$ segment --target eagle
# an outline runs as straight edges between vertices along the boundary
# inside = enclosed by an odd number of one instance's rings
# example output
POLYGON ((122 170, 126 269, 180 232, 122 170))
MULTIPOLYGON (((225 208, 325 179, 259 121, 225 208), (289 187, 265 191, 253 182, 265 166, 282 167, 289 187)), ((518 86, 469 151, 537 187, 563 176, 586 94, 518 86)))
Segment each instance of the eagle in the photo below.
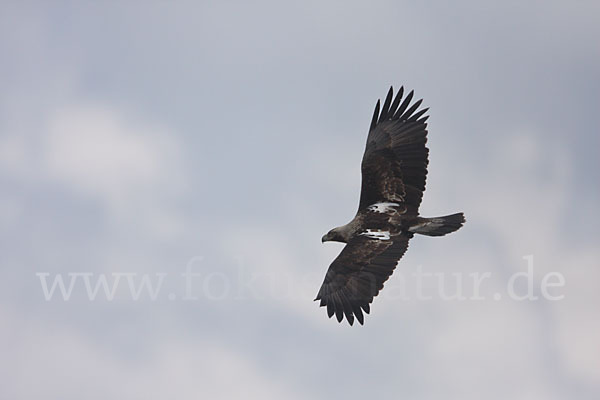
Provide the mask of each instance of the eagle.
POLYGON ((361 166, 362 180, 359 206, 356 215, 348 224, 332 229, 322 237, 322 242, 331 241, 346 243, 338 257, 331 263, 315 301, 320 301, 320 306, 326 307, 329 318, 335 315, 339 323, 345 318, 350 325, 357 319, 360 324, 364 324, 364 313, 369 313, 371 304, 395 269, 398 262, 407 250, 409 241, 416 234, 431 236, 442 236, 457 230, 465 223, 464 213, 459 213, 440 217, 428 218, 419 216, 419 208, 425 189, 428 162, 427 131, 428 108, 419 110, 422 99, 411 104, 414 94, 413 90, 403 98, 404 88, 400 88, 395 97, 391 86, 382 107, 377 101, 370 126, 361 166))

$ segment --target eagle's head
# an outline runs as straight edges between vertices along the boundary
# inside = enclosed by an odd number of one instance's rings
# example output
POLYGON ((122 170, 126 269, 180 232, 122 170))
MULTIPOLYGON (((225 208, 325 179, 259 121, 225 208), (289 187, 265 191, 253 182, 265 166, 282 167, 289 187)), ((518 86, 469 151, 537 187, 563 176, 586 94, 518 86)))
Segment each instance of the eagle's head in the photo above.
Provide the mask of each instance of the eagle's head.
POLYGON ((334 228, 322 237, 322 241, 323 243, 329 241, 335 241, 345 243, 346 241, 342 236, 338 228, 334 228))

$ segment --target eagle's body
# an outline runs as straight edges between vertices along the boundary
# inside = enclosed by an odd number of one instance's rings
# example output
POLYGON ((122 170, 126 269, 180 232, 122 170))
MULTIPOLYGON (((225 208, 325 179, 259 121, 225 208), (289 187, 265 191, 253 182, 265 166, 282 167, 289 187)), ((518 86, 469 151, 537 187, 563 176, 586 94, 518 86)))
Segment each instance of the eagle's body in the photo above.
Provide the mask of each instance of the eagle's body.
POLYGON ((362 325, 364 312, 369 313, 371 303, 395 268, 398 261, 407 249, 409 240, 416 233, 431 236, 441 236, 459 229, 465 221, 462 213, 436 218, 424 218, 419 216, 419 207, 425 187, 428 159, 427 138, 426 109, 416 112, 422 101, 418 101, 409 107, 414 92, 410 92, 402 102, 402 87, 393 102, 393 91, 391 87, 380 113, 380 102, 377 103, 371 124, 361 167, 362 173, 362 185, 358 212, 352 221, 343 226, 332 229, 321 241, 339 241, 347 244, 330 266, 316 300, 320 300, 320 306, 327 306, 329 318, 335 314, 340 323, 344 316, 352 326, 355 316, 362 325))

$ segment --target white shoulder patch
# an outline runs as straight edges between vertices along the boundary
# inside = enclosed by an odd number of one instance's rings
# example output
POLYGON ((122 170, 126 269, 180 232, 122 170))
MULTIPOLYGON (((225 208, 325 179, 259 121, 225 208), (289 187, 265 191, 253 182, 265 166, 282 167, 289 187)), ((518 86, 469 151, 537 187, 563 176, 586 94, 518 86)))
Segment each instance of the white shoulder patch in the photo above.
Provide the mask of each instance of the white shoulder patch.
POLYGON ((363 235, 373 239, 384 240, 390 240, 390 232, 388 231, 374 230, 368 229, 364 232, 360 233, 360 235, 363 235))
POLYGON ((400 206, 399 205, 398 203, 388 202, 382 202, 380 203, 376 203, 371 205, 367 207, 368 210, 373 211, 379 213, 384 213, 393 212, 397 211, 392 207, 400 206))

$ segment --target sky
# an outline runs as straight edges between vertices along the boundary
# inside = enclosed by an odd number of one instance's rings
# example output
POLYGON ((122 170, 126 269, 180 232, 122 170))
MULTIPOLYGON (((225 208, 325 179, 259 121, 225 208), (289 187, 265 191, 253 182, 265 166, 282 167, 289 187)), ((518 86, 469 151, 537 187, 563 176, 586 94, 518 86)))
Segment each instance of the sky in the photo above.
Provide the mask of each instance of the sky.
POLYGON ((0 4, 0 304, 0 398, 21 399, 259 399, 394 398, 421 399, 597 399, 600 395, 600 313, 599 189, 600 5, 594 1, 321 2, 227 1, 20 2, 8 0, 0 4), (320 242, 322 234, 354 217, 360 192, 360 163, 373 108, 392 85, 410 90, 429 107, 429 173, 421 213, 429 217, 464 211, 468 222, 461 230, 443 238, 416 237, 361 326, 336 323, 313 301, 329 265, 344 245, 320 242), (473 279, 483 282, 476 293, 473 279))

